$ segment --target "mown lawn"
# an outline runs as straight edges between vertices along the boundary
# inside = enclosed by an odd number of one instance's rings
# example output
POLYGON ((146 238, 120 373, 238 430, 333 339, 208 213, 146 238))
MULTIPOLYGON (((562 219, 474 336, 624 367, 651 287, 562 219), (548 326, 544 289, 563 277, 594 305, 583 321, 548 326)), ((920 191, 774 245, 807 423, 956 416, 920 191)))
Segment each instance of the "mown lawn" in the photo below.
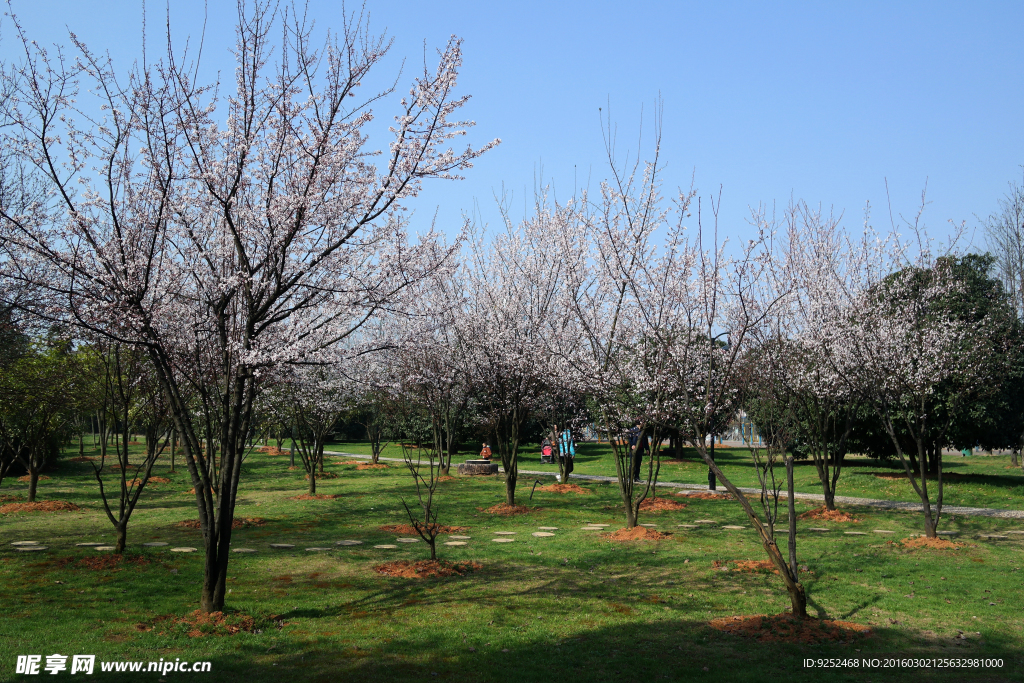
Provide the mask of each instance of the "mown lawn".
MULTIPOLYGON (((147 490, 129 531, 129 563, 101 570, 81 566, 81 560, 104 554, 74 543, 112 540, 111 528, 100 509, 89 464, 64 462, 40 487, 42 499, 66 500, 82 507, 80 512, 7 514, 0 516, 0 589, 7 618, 0 620, 0 680, 33 680, 13 673, 17 654, 95 654, 99 660, 210 660, 209 681, 397 681, 408 680, 523 681, 580 680, 619 681, 687 680, 756 681, 1024 680, 1020 536, 994 542, 977 536, 1023 528, 1016 520, 954 517, 944 527, 959 531, 964 546, 955 550, 905 550, 898 541, 919 531, 918 514, 854 510, 860 522, 842 524, 800 520, 800 553, 813 614, 871 626, 873 635, 824 645, 765 643, 720 633, 707 625, 713 617, 782 612, 789 604, 780 580, 771 574, 722 571, 713 562, 765 558, 750 529, 725 531, 723 524, 747 525, 734 501, 688 501, 685 509, 642 516, 673 536, 660 542, 616 543, 580 527, 591 521, 621 527, 622 517, 614 485, 586 485, 589 496, 537 492, 531 502, 525 480, 520 501, 536 508, 526 515, 500 519, 481 510, 503 500, 503 482, 494 478, 456 478, 441 485, 441 523, 468 527, 466 547, 441 547, 444 559, 478 561, 483 568, 462 578, 406 579, 381 577, 372 567, 384 561, 427 558, 425 543, 399 544, 393 551, 372 548, 397 537, 377 527, 407 521, 400 501, 414 498, 408 475, 400 467, 366 472, 328 460, 328 469, 340 476, 319 482, 320 492, 340 496, 332 500, 292 500, 306 489, 301 470, 288 471, 288 457, 255 454, 246 463, 237 515, 265 520, 265 525, 236 530, 233 545, 258 549, 256 555, 232 555, 228 606, 234 617, 253 616, 261 633, 195 636, 173 620, 197 608, 202 558, 168 552, 174 545, 201 547, 199 533, 177 524, 197 517, 186 472, 169 475, 163 461, 155 474, 172 479, 147 490), (1003 659, 1003 668, 991 670, 805 670, 803 658, 898 655, 1003 659), (20 553, 9 543, 34 539, 50 547, 43 553, 20 553), (491 543, 495 531, 516 531, 513 543, 491 543), (540 525, 559 527, 551 539, 530 536, 540 525), (719 522, 691 530, 675 526, 703 519, 719 522), (361 539, 363 546, 335 547, 340 539, 361 539), (295 550, 270 550, 275 542, 296 544, 295 550), (168 541, 166 548, 142 548, 146 541, 168 541), (332 547, 326 552, 305 552, 306 547, 332 547)), ((8 480, 0 495, 23 495, 28 485, 8 480)), ((93 680, 134 680, 131 675, 95 672, 93 680)), ((579 471, 599 470, 600 461, 582 462, 579 471)), ((171 675, 143 674, 139 680, 170 680, 171 675)))

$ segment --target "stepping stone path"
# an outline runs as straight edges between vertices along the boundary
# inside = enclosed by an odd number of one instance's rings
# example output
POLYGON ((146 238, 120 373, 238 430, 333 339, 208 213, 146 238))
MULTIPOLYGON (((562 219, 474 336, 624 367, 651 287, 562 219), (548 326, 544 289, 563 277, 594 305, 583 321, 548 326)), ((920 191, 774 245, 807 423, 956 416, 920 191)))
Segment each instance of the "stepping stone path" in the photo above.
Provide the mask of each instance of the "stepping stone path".
POLYGON ((16 547, 31 546, 38 546, 40 542, 34 541, 16 541, 11 543, 11 545, 16 547))
POLYGON ((449 535, 449 539, 462 541, 463 540, 470 540, 471 538, 472 537, 461 535, 449 535))
POLYGON ((341 540, 337 541, 335 545, 340 546, 351 546, 360 545, 364 542, 357 540, 341 540))
POLYGON ((98 551, 108 551, 115 550, 117 546, 105 545, 101 545, 99 546, 95 546, 94 549, 98 551))
POLYGON ((464 546, 468 544, 464 541, 448 541, 443 543, 443 545, 448 546, 464 546))
POLYGON ((649 523, 640 524, 640 526, 646 527, 649 528, 653 528, 657 526, 657 524, 649 523))
POLYGON ((585 526, 580 528, 583 530, 594 531, 602 531, 606 528, 602 526, 585 526))
POLYGON ((732 525, 726 525, 722 527, 723 529, 732 530, 741 530, 746 528, 748 528, 744 526, 732 525))
POLYGON ((588 526, 595 527, 606 527, 610 526, 609 524, 603 523, 587 523, 588 526))
POLYGON ((502 531, 495 531, 497 532, 492 532, 496 535, 507 536, 514 535, 518 532, 502 531))
POLYGON ((807 530, 811 531, 816 532, 827 532, 830 530, 827 528, 810 528, 807 530))
POLYGON ((687 529, 694 529, 699 528, 699 525, 693 524, 680 524, 676 527, 687 529))
MULTIPOLYGON (((553 531, 558 529, 558 527, 540 526, 542 527, 538 527, 539 530, 546 531, 553 531)), ((1012 533, 1016 533, 1014 532, 1009 532, 1012 533)), ((1020 533, 1024 533, 1024 532, 1020 532, 1020 533)))
POLYGON ((492 542, 505 543, 514 542, 515 539, 504 537, 498 537, 500 538, 495 538, 491 539, 492 542))
POLYGON ((231 550, 233 551, 231 552, 238 553, 256 553, 257 551, 258 550, 246 548, 235 548, 231 550))
POLYGON ((374 548, 377 549, 395 549, 399 546, 392 544, 381 544, 379 545, 375 545, 374 548))
POLYGON ((309 547, 305 549, 308 552, 315 552, 328 551, 332 549, 328 547, 327 547, 309 547))
MULTIPOLYGON (((178 547, 174 548, 171 548, 171 552, 182 553, 188 553, 195 552, 198 548, 190 547, 178 547)), ((114 547, 109 547, 112 549, 114 547)))
MULTIPOLYGON (((162 547, 170 545, 165 542, 149 542, 141 544, 145 547, 162 547)), ((81 544, 84 545, 86 544, 81 544)))
POLYGON ((990 540, 1005 540, 1009 537, 1005 535, 991 534, 981 534, 979 538, 990 540))
MULTIPOLYGON (((104 545, 104 543, 94 542, 85 542, 83 543, 77 543, 75 547, 96 547, 104 545)), ((143 545, 148 545, 147 543, 143 545)), ((167 544, 162 544, 165 545, 167 544)))
POLYGON ((872 533, 885 534, 892 534, 895 532, 891 530, 886 530, 876 529, 872 531, 874 532, 872 533))
POLYGON ((398 538, 395 540, 399 543, 416 543, 420 541, 420 539, 418 538, 398 538))
POLYGON ((29 546, 19 546, 15 549, 20 552, 28 552, 45 551, 49 547, 40 545, 33 545, 29 546))
POLYGON ((864 532, 852 531, 847 531, 843 533, 846 535, 861 536, 863 536, 868 535, 864 532))
POLYGON ((1006 532, 1007 534, 1012 535, 1024 535, 1024 530, 1011 530, 1006 532))
POLYGON ((532 536, 540 538, 551 537, 555 536, 555 533, 539 531, 532 533, 532 536))
POLYGON ((697 524, 717 524, 717 522, 713 520, 709 520, 705 519, 706 520, 695 520, 696 525, 697 524))
POLYGON ((272 543, 269 548, 276 549, 292 549, 295 547, 294 544, 288 544, 272 543))

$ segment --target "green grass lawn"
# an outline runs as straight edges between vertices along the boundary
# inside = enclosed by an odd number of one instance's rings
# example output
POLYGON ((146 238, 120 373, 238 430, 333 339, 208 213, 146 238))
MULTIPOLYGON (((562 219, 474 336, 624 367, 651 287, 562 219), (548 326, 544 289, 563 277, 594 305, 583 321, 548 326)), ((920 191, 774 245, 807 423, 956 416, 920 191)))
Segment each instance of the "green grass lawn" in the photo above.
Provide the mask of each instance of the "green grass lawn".
MULTIPOLYGON (((372 568, 385 560, 428 558, 424 542, 378 551, 373 545, 395 541, 378 526, 407 521, 400 500, 414 498, 408 474, 400 467, 369 472, 327 462, 340 477, 319 482, 319 492, 340 495, 332 500, 294 501, 305 489, 302 470, 288 471, 288 457, 253 454, 245 464, 237 516, 264 518, 266 525, 234 531, 233 545, 259 549, 258 554, 231 556, 228 610, 256 618, 262 632, 194 637, 166 616, 183 616, 197 608, 202 557, 142 547, 149 540, 202 548, 199 533, 176 524, 197 517, 187 473, 168 474, 165 461, 154 472, 173 481, 146 490, 129 530, 129 553, 142 560, 102 571, 81 567, 79 561, 103 554, 74 543, 114 539, 96 497, 96 485, 89 464, 65 462, 40 484, 40 498, 66 500, 82 507, 79 512, 0 515, 0 589, 7 618, 0 621, 0 680, 34 680, 13 672, 18 654, 96 654, 98 660, 211 660, 207 681, 547 681, 764 680, 897 681, 1024 680, 1024 616, 1020 611, 1022 540, 987 541, 976 536, 1024 527, 1016 520, 954 517, 943 528, 959 530, 965 546, 956 550, 904 550, 897 541, 920 531, 919 514, 854 510, 861 522, 842 524, 800 521, 800 529, 827 525, 832 531, 801 533, 799 551, 813 615, 868 624, 875 633, 840 644, 808 645, 761 643, 710 629, 709 619, 733 615, 782 612, 789 604, 781 581, 774 574, 721 571, 713 561, 765 558, 751 530, 723 530, 725 524, 747 525, 738 505, 731 501, 689 501, 686 509, 640 516, 673 536, 657 543, 615 543, 581 527, 589 521, 621 526, 623 517, 614 485, 587 485, 589 496, 536 492, 531 513, 506 520, 480 511, 504 499, 502 482, 494 477, 456 478, 441 485, 440 522, 469 527, 466 547, 440 547, 443 559, 479 561, 483 568, 462 578, 404 579, 381 577, 372 568), (840 670, 825 672, 803 669, 803 658, 883 656, 1002 658, 1004 667, 993 670, 840 670), (50 546, 45 553, 19 553, 9 543, 32 539, 50 546), (684 531, 676 524, 712 518, 717 526, 684 531), (530 536, 540 525, 559 527, 551 539, 530 536), (513 543, 491 543, 498 530, 517 532, 513 543), (271 551, 272 542, 295 543, 294 551, 271 551), (336 547, 339 539, 362 539, 361 546, 336 547), (315 545, 335 548, 319 554, 303 550, 315 545), (867 531, 867 536, 844 536, 846 530, 867 531), (893 530, 893 536, 873 534, 874 529, 893 530)), ((880 497, 887 486, 852 469, 842 493, 880 497)), ((577 471, 606 473, 608 464, 583 445, 577 471)), ((665 478, 700 482, 701 466, 686 461, 665 478)), ((91 680, 171 680, 152 674, 97 673, 91 680)), ((7 480, 0 495, 25 495, 27 484, 7 480)), ((989 460, 968 457, 963 464, 971 472, 989 460)), ((804 490, 814 490, 810 470, 801 476, 804 490)), ((738 456, 727 465, 739 475, 744 469, 738 456)), ((359 445, 339 444, 338 449, 358 453, 359 445)), ((520 502, 528 503, 529 486, 524 482, 520 502)))
MULTIPOLYGON (((968 457, 947 454, 944 458, 944 504, 1019 510, 1024 502, 1024 474, 1020 467, 1013 467, 1008 456, 973 455, 968 457)), ((918 498, 909 481, 880 478, 877 474, 900 475, 904 471, 898 461, 887 462, 851 455, 846 460, 837 488, 837 495, 918 502, 918 498)), ((659 480, 696 484, 707 484, 707 467, 694 449, 686 449, 680 460, 662 459, 659 480)), ((717 447, 716 461, 731 481, 742 487, 758 487, 758 482, 749 451, 745 449, 717 447)), ((606 444, 584 443, 578 445, 574 473, 615 477, 615 466, 610 447, 606 444)), ((821 493, 821 484, 811 461, 798 461, 795 476, 795 488, 798 492, 821 493)), ((539 447, 532 445, 523 449, 519 468, 556 473, 558 466, 540 463, 539 447)), ((333 443, 327 448, 361 454, 371 453, 368 443, 333 443)), ((382 453, 386 457, 402 458, 401 449, 393 444, 382 453)), ((455 457, 457 462, 469 455, 455 457)), ((929 480, 930 490, 935 483, 929 480)))

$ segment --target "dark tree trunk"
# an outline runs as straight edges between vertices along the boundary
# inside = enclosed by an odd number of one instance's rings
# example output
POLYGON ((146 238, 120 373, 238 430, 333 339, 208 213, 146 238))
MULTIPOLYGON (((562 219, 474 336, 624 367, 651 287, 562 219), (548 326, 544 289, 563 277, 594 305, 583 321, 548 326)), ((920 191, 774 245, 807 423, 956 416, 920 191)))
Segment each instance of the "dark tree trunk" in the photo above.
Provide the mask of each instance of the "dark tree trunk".
POLYGON ((124 524, 120 524, 115 527, 116 539, 114 552, 121 555, 124 551, 126 546, 127 528, 127 518, 123 520, 124 524))
POLYGON ((39 472, 35 465, 29 470, 29 489, 27 501, 28 503, 36 502, 36 498, 39 476, 39 472))
MULTIPOLYGON (((717 490, 717 483, 715 474, 709 465, 708 474, 708 487, 711 492, 717 490)), ((712 436, 710 448, 708 450, 711 463, 714 463, 715 459, 715 448, 714 437, 712 436)))

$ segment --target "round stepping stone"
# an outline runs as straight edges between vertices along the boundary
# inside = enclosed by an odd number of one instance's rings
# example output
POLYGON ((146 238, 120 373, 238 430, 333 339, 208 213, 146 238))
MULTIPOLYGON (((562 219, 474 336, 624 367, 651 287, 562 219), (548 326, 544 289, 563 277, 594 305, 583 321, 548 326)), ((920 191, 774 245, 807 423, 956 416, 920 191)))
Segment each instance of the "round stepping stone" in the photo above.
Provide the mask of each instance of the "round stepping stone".
MULTIPOLYGON (((542 527, 538 527, 539 530, 546 531, 551 531, 558 530, 558 527, 540 526, 542 527)), ((1012 533, 1014 532, 1009 532, 1012 533)))
POLYGON ((1024 530, 1012 530, 1005 532, 1006 534, 1013 535, 1024 535, 1024 530))
POLYGON ((1005 535, 993 534, 980 534, 980 538, 984 539, 993 540, 1004 540, 1009 537, 1005 535))
POLYGON ((492 542, 505 543, 514 542, 515 539, 503 537, 499 537, 501 538, 495 538, 491 539, 492 542))
POLYGON ((82 543, 75 543, 76 547, 96 547, 100 546, 105 545, 104 543, 94 542, 86 542, 82 543))
POLYGON ((22 546, 16 547, 16 551, 23 552, 31 552, 44 551, 48 549, 48 547, 39 545, 34 545, 30 546, 22 546))
POLYGON ((187 553, 196 552, 198 548, 190 547, 178 547, 174 548, 171 548, 171 552, 182 553, 187 553))
POLYGON ((11 545, 16 547, 29 546, 35 546, 40 544, 36 541, 16 541, 11 543, 11 545))
POLYGON ((694 520, 694 523, 699 524, 716 524, 718 523, 714 520, 709 520, 706 519, 702 520, 694 520))
POLYGON ((817 532, 827 532, 830 530, 827 528, 823 528, 817 527, 815 528, 811 528, 807 529, 810 531, 817 532))
POLYGON ((313 552, 328 551, 332 549, 328 547, 327 547, 309 547, 305 549, 308 552, 313 552))
POLYGON ((868 535, 864 532, 854 531, 846 531, 843 535, 863 536, 868 535))
POLYGON ((364 542, 357 540, 341 540, 336 542, 336 546, 351 546, 360 545, 364 542))
POLYGON ((278 549, 292 549, 295 547, 294 544, 290 544, 272 543, 269 548, 278 549))
POLYGON ((640 524, 640 526, 646 527, 649 528, 653 528, 657 526, 657 524, 649 523, 640 524))
POLYGON ((603 523, 586 523, 590 526, 597 527, 607 527, 611 525, 604 523, 603 523))
POLYGON ((744 526, 732 525, 726 525, 722 527, 723 529, 732 530, 741 530, 746 528, 748 528, 744 526))
POLYGON ((597 526, 585 526, 580 528, 583 530, 594 531, 603 531, 605 527, 597 526))
POLYGON ((458 535, 449 535, 449 539, 454 540, 470 540, 471 538, 470 536, 458 535))
POLYGON ((687 529, 694 529, 699 528, 699 525, 693 524, 680 524, 676 527, 687 529))
POLYGON ((145 547, 162 547, 170 545, 165 542, 149 542, 141 544, 145 547))
POLYGON ((551 532, 545 532, 540 531, 532 533, 532 536, 540 538, 551 537, 555 536, 555 534, 551 532))
POLYGON ((936 534, 940 536, 954 536, 959 534, 959 532, 957 531, 937 531, 936 534))
POLYGON ((509 536, 514 535, 518 532, 502 531, 497 531, 492 533, 496 534, 494 535, 509 536))
POLYGON ((257 551, 258 550, 246 548, 234 548, 233 547, 232 552, 237 553, 256 553, 257 551))
POLYGON ((375 545, 374 548, 377 549, 395 549, 399 546, 392 544, 381 544, 379 545, 375 545))
POLYGON ((420 539, 418 538, 398 538, 395 540, 399 543, 416 543, 420 541, 420 539))
POLYGON ((891 530, 874 529, 876 530, 873 530, 873 533, 884 534, 892 534, 895 532, 891 530))
POLYGON ((443 543, 443 545, 448 546, 464 546, 468 544, 464 541, 448 541, 443 543))
POLYGON ((101 545, 99 546, 95 546, 94 549, 98 551, 109 551, 114 550, 117 548, 115 546, 109 545, 101 545))

